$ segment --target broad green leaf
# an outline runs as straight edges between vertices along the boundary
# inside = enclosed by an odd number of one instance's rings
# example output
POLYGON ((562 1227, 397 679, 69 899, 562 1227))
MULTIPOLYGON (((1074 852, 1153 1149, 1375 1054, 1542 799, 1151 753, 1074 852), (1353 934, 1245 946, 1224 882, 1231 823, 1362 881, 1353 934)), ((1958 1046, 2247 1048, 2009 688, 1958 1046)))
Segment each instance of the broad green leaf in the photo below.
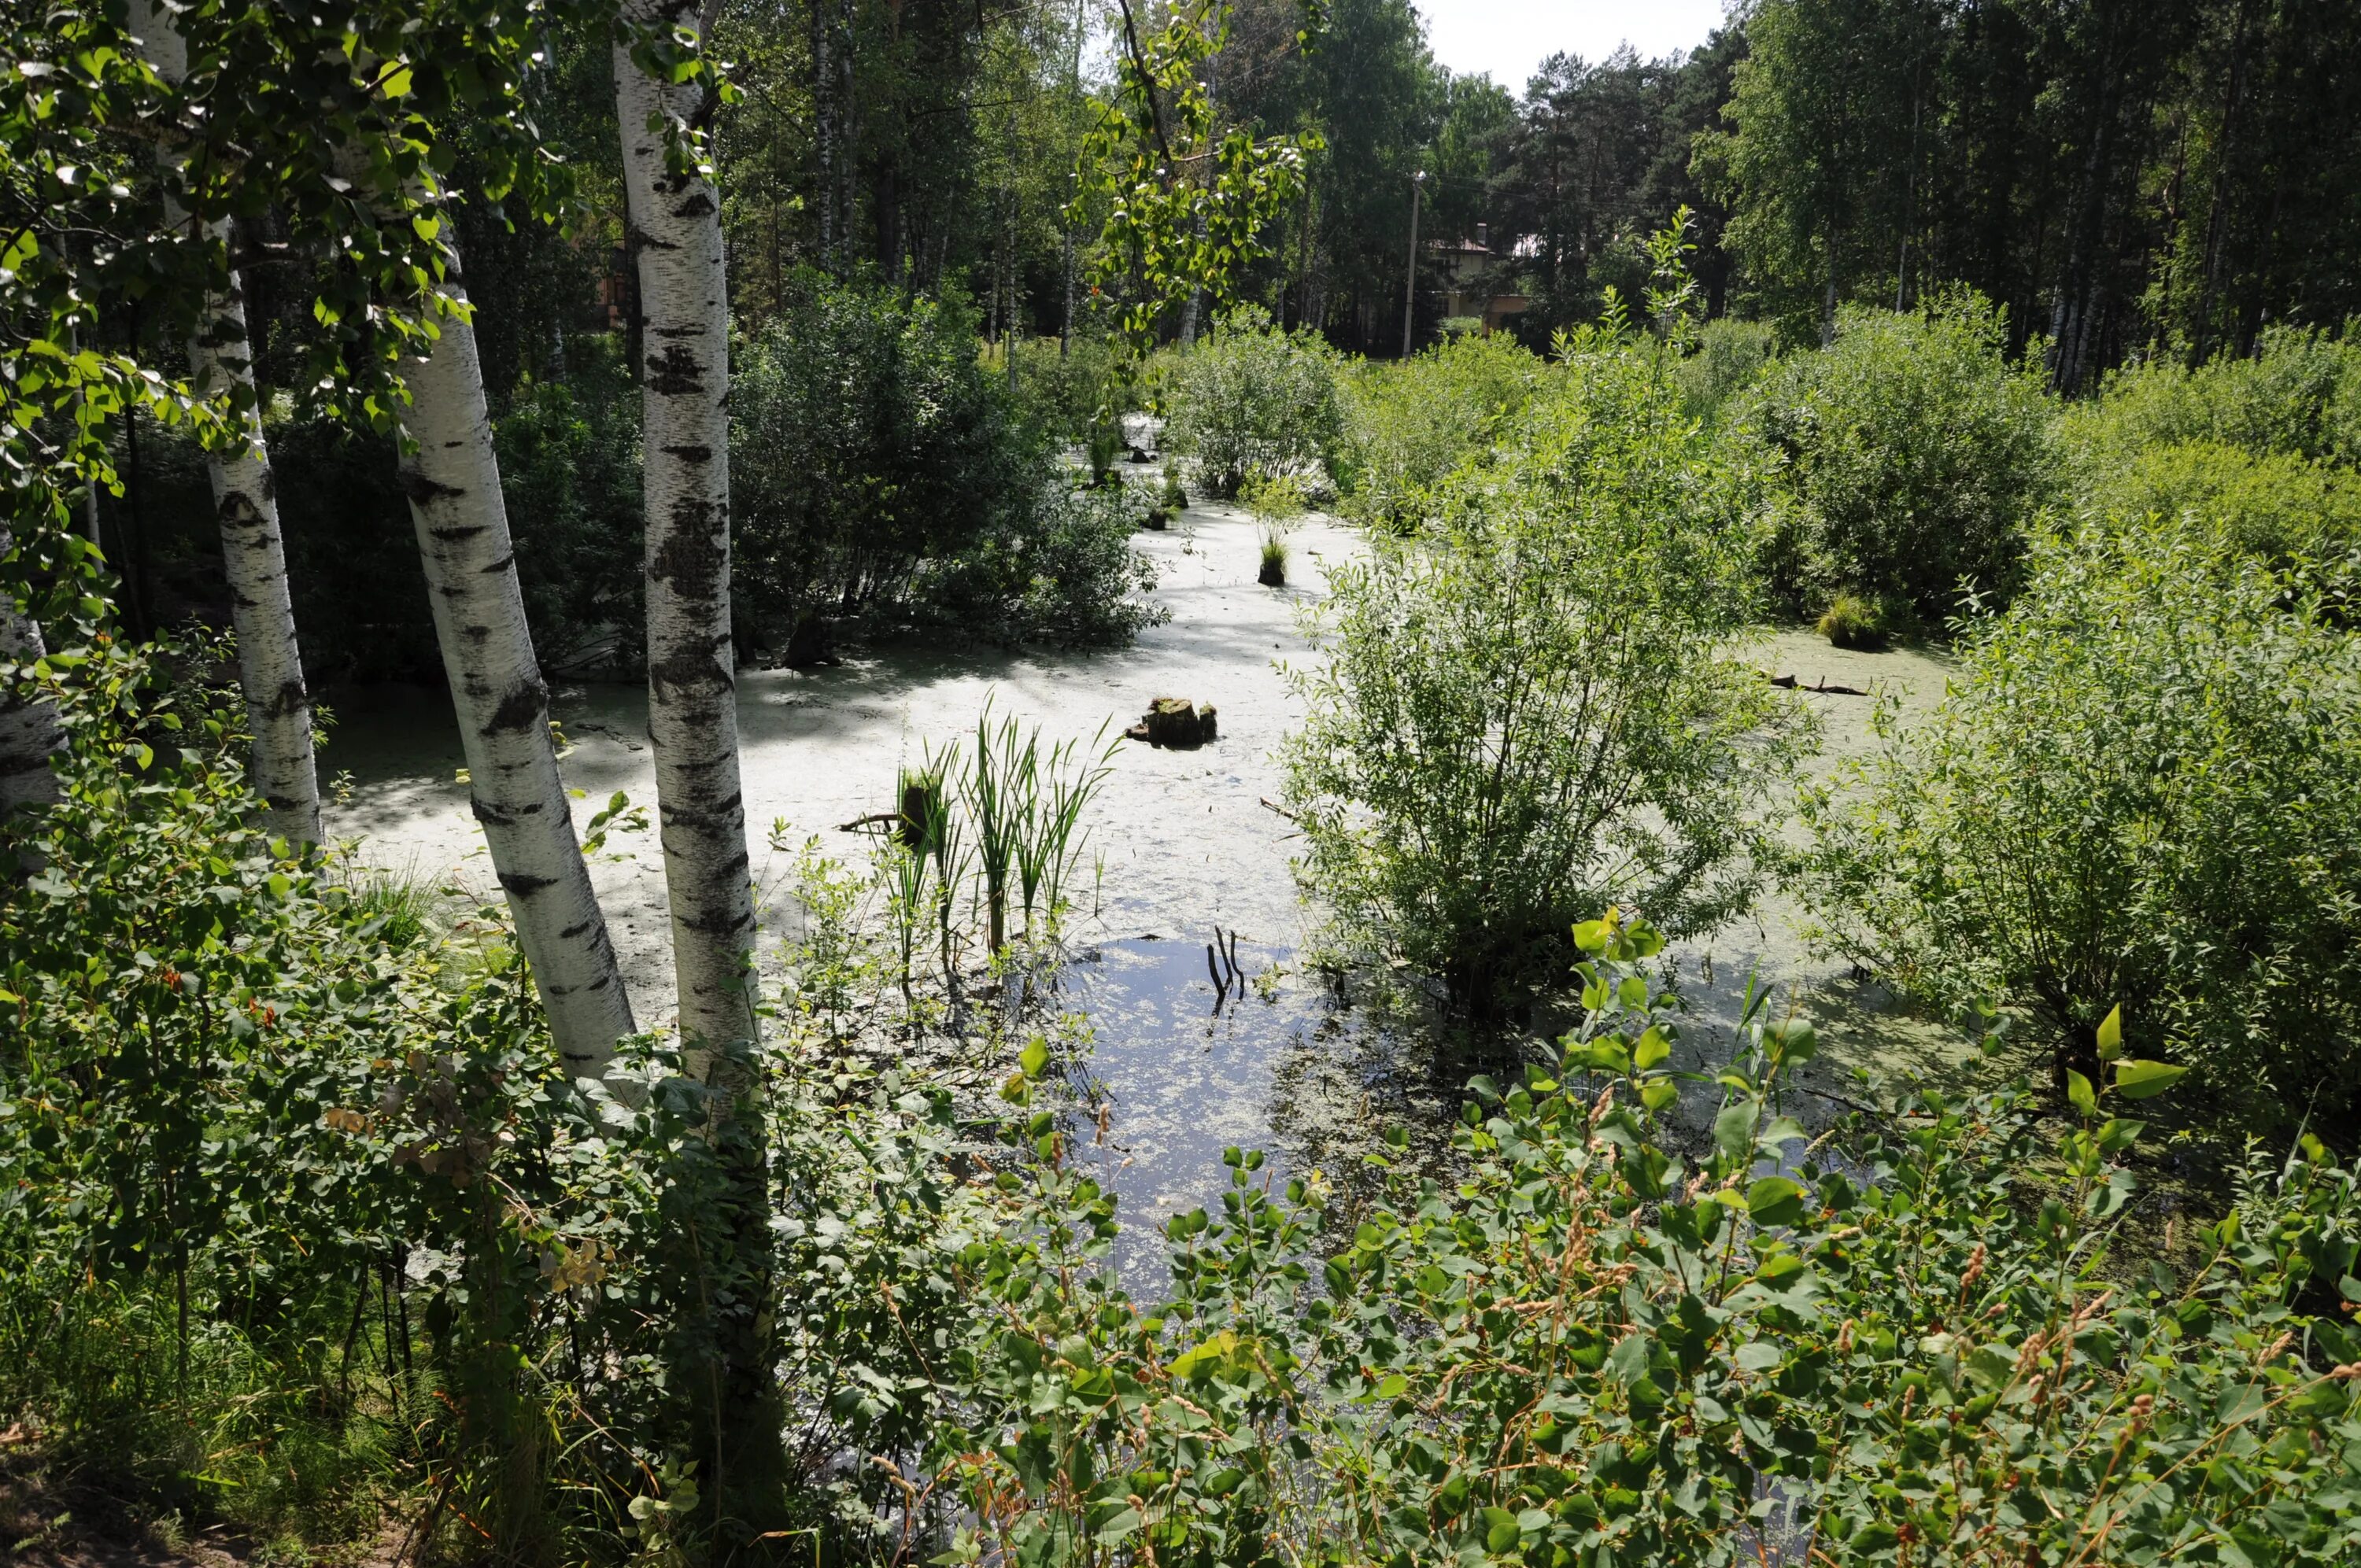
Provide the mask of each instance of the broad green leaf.
POLYGON ((1019 1067, 1027 1079, 1038 1079, 1046 1067, 1049 1054, 1045 1040, 1037 1036, 1020 1051, 1019 1067))
POLYGON ((2121 1053, 2121 1008, 2119 1003, 2107 1015, 2098 1028, 2096 1039, 2097 1053, 2102 1062, 2114 1061, 2121 1053))
POLYGON ((1747 1204, 1750 1215, 1759 1225, 1790 1225, 1803 1218, 1805 1189, 1790 1179, 1779 1176, 1768 1176, 1756 1179, 1747 1189, 1747 1204))
POLYGON ((2069 1101, 2078 1112, 2086 1117, 2096 1115, 2097 1107, 2095 1091, 2088 1079, 2078 1071, 2069 1069, 2067 1074, 2069 1101))
POLYGON ((2115 1062, 2114 1089, 2127 1099, 2147 1099, 2161 1092, 2189 1070, 2186 1067, 2145 1059, 2126 1058, 2115 1062))

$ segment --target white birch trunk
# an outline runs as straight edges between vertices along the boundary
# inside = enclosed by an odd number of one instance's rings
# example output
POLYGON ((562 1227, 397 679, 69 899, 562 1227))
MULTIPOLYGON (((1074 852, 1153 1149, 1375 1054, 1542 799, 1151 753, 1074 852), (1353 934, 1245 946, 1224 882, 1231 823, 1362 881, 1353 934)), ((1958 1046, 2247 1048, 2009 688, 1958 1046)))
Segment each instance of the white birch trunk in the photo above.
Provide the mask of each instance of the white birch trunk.
MULTIPOLYGON (((619 1038, 635 1031, 630 1002, 576 835, 548 723, 548 694, 533 650, 516 570, 474 332, 463 314, 439 319, 440 335, 426 356, 404 366, 412 404, 405 424, 416 445, 399 459, 400 483, 410 502, 438 637, 469 770, 471 801, 559 1049, 573 1077, 602 1077, 619 1038)), ((453 251, 444 291, 465 309, 465 286, 453 251)))
MULTIPOLYGON (((63 732, 55 706, 44 697, 27 697, 0 689, 0 817, 22 806, 55 804, 60 790, 50 761, 64 747, 63 732)), ((0 587, 0 663, 29 663, 46 652, 38 625, 16 609, 15 601, 0 587)), ((0 525, 0 560, 13 548, 10 532, 0 525)))
MULTIPOLYGON (((703 86, 662 83, 638 69, 622 39, 613 60, 627 196, 642 313, 649 724, 657 783, 681 1036, 686 1044, 713 1047, 755 1038, 752 949, 755 926, 741 782, 730 614, 728 305, 718 192, 700 176, 668 172, 665 126, 689 123, 702 112, 703 86)), ((627 0, 625 26, 698 24, 693 0, 627 0)))
MULTIPOLYGON (((203 323, 188 345, 192 384, 201 397, 228 392, 243 410, 240 444, 236 450, 209 452, 207 465, 220 532, 239 658, 240 681, 252 741, 248 781, 268 806, 270 832, 298 844, 323 842, 310 699, 303 675, 269 461, 249 349, 241 287, 234 269, 226 293, 208 293, 202 303, 203 323)), ((187 73, 187 44, 161 14, 148 7, 140 20, 142 55, 167 82, 177 85, 187 73)), ((226 219, 203 224, 199 242, 226 255, 231 235, 226 219)), ((190 220, 168 195, 165 219, 175 227, 190 220)))

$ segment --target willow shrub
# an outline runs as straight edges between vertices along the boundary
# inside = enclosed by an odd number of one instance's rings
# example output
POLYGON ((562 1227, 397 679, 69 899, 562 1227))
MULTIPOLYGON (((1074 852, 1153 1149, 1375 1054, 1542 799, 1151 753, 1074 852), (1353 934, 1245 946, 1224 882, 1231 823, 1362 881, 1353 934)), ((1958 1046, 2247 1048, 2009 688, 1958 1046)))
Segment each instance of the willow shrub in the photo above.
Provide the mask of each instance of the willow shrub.
POLYGON ((2107 376, 2097 400, 2070 416, 2069 428, 2079 443, 2127 451, 2147 446, 2213 442, 2254 451, 2361 464, 2361 343, 2303 327, 2281 326, 2261 333, 2253 356, 2222 355, 2193 369, 2167 360, 2129 367, 2107 376))
POLYGON ((2352 1127, 2356 1036, 2361 1036, 2361 644, 2314 614, 2318 604, 2251 556, 2174 519, 2147 519, 2047 537, 2036 551, 2033 580, 2008 611, 1974 626, 1940 707, 1913 731, 1883 716, 1883 751, 1805 797, 1816 844, 1801 863, 1800 886, 1831 946, 1940 1007, 1992 996, 2024 1010, 2058 1069, 2092 1068, 2096 1027, 2118 1003, 2136 1028, 2198 1074, 2185 1109, 2224 1124, 2276 1131, 2311 1113, 2323 1130, 2352 1127))
POLYGON ((1359 361, 1341 381, 1344 415, 1334 471, 1347 516, 1382 527, 1400 530, 1422 521, 1433 490, 1462 465, 1488 454, 1501 429, 1513 425, 1545 383, 1548 364, 1505 334, 1459 334, 1403 362, 1359 361))
MULTIPOLYGON (((1044 1108, 1011 1130, 1012 1161, 994 1177, 1000 1215, 944 1269, 976 1314, 955 1344, 930 1359, 944 1408, 908 1489, 959 1522, 941 1562, 1211 1564, 1514 1564, 1719 1568, 1771 1561, 2000 1568, 2233 1563, 2331 1568, 2361 1554, 2361 1334, 2329 1308, 2357 1297, 2356 1180, 2312 1139, 2281 1168, 2255 1169, 2234 1212, 2193 1234, 2185 1272, 2163 1263, 2110 1274, 2110 1249, 2134 1203, 2136 1123, 2115 1113, 2169 1080, 2154 1063, 2123 1058, 2084 1088, 2075 1125, 2057 1141, 2018 1089, 1953 1103, 1930 1091, 1813 1142, 1780 1109, 1782 1081, 1813 1047, 1809 1031, 1752 1008, 1723 1071, 1710 1144, 1686 1153, 1662 1119, 1682 1087, 1642 966, 1662 938, 1611 916, 1581 929, 1587 1022, 1506 1091, 1478 1079, 1457 1135, 1457 1180, 1380 1166, 1382 1195, 1356 1205, 1313 1173, 1279 1183, 1257 1154, 1235 1151, 1224 1203, 1170 1221, 1170 1296, 1136 1301, 1107 1271, 1118 1220, 1068 1118, 1044 1108)), ((1032 1052, 1009 1094, 1027 1101, 1048 1058, 1032 1052)))
POLYGON ((1329 463, 1341 429, 1337 355, 1312 330, 1282 331, 1257 306, 1241 306, 1223 316, 1209 337, 1170 361, 1163 387, 1167 420, 1161 438, 1163 448, 1190 461, 1199 487, 1212 495, 1233 498, 1249 479, 1300 476, 1329 463))
POLYGON ((1801 716, 1731 652, 1752 602, 1747 484, 1686 416, 1660 351, 1592 334, 1554 372, 1554 389, 1508 432, 1495 464, 1462 474, 1437 494, 1436 517, 1415 537, 1375 540, 1367 559, 1331 567, 1323 665, 1293 677, 1308 717, 1287 748, 1288 803, 1304 827, 1303 883, 1334 911, 1341 947, 1440 979, 1454 1000, 1479 1018, 1512 1006, 1564 973, 1565 933, 1584 911, 1622 899, 1679 936, 1708 928, 1745 905, 1755 888, 1762 804, 1786 776, 1802 742, 1801 716))
POLYGON ((2059 478, 2050 406, 2037 374, 2005 361, 2005 322, 1973 296, 1946 296, 1917 313, 1847 309, 1830 347, 1782 358, 1736 406, 1739 428, 1769 446, 1783 462, 1786 536, 1769 558, 1776 589, 1795 609, 1817 612, 1838 592, 1902 603, 1938 623, 1959 609, 1963 586, 2002 598, 2015 585, 2027 530, 2041 509, 2056 500, 2059 478))

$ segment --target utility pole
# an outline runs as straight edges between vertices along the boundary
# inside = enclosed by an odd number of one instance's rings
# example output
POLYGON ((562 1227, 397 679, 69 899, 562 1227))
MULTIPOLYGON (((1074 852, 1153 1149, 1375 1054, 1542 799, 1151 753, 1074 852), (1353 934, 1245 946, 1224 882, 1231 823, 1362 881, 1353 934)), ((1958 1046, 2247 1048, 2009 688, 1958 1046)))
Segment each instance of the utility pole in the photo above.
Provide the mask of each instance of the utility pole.
POLYGON ((1415 172, 1413 179, 1413 200, 1410 230, 1410 245, 1405 286, 1402 356, 1406 359, 1411 356, 1412 347, 1413 311, 1416 269, 1418 221, 1422 187, 1427 176, 1423 170, 1415 172))

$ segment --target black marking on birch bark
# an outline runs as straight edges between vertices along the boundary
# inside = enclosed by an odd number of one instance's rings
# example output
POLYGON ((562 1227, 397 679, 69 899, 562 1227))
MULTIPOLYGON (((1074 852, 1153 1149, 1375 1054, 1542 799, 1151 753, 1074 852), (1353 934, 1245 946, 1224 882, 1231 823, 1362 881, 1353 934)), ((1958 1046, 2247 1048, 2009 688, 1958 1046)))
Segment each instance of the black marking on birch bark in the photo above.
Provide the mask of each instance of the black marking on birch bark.
POLYGON ((310 705, 307 692, 302 681, 291 679, 282 683, 265 708, 266 715, 274 718, 287 718, 307 711, 310 705))
POLYGON ((456 498, 466 494, 465 489, 440 483, 415 467, 406 466, 399 471, 398 481, 406 497, 413 505, 425 506, 438 499, 456 498))
POLYGON ((708 600, 718 596, 728 564, 727 543, 709 530, 696 526, 710 509, 708 503, 687 499, 674 509, 671 524, 647 560, 646 570, 649 578, 667 585, 686 600, 708 600))
POLYGON ((659 448, 664 454, 688 464, 702 465, 710 463, 713 455, 712 448, 700 443, 692 444, 668 445, 659 448))
POLYGON ((429 528, 429 537, 439 543, 448 544, 463 543, 489 532, 489 525, 478 524, 429 528))
POLYGON ((506 733, 529 731, 546 716, 547 688, 535 675, 520 681, 506 693, 480 731, 487 740, 506 733))
POLYGON ((481 575, 495 575, 509 570, 513 566, 515 558, 512 551, 480 569, 481 575))
POLYGON ((528 899, 556 884, 558 879, 535 876, 521 872, 501 873, 498 879, 506 891, 522 899, 528 899))
POLYGON ((752 914, 741 913, 732 916, 725 912, 706 916, 685 917, 678 923, 686 929, 706 936, 729 937, 752 924, 752 914))
POLYGON ((514 825, 514 816, 478 795, 470 795, 470 811, 478 822, 489 827, 506 827, 514 825))
POLYGON ((592 929, 594 922, 587 920, 560 930, 559 936, 561 940, 571 940, 592 929))
POLYGON ((275 468, 265 459, 260 466, 261 470, 258 488, 265 500, 276 502, 276 480, 275 468))
POLYGON ((660 353, 648 356, 646 386, 663 397, 693 395, 702 390, 705 367, 702 359, 690 350, 675 344, 666 345, 660 353))

